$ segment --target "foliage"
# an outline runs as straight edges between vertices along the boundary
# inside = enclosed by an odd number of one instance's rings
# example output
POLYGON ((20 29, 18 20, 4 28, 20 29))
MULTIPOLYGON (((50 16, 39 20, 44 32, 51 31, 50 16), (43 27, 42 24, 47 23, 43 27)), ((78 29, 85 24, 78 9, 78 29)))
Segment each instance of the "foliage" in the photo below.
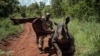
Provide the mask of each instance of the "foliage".
POLYGON ((16 34, 20 32, 21 28, 21 26, 13 26, 13 25, 10 19, 8 18, 7 20, 7 17, 5 21, 5 18, 0 18, 0 40, 7 38, 9 38, 11 36, 16 34))
POLYGON ((18 9, 18 2, 19 4, 18 0, 0 0, 0 16, 2 17, 9 16, 9 14, 11 14, 17 11, 18 9))
POLYGON ((99 14, 100 7, 97 6, 100 6, 100 1, 96 0, 76 0, 72 1, 70 0, 68 6, 67 4, 68 7, 67 12, 68 10, 68 14, 75 18, 77 18, 82 21, 82 20, 91 21, 95 20, 99 20, 100 16, 99 18, 100 12, 99 14), (98 12, 98 13, 97 14, 97 12, 98 12))
MULTIPOLYGON (((71 21, 68 26, 69 26, 69 29, 74 36, 75 37, 76 51, 75 55, 78 56, 100 56, 100 28, 100 23, 96 23, 96 22, 100 22, 100 0, 51 0, 51 5, 45 5, 45 3, 43 2, 38 3, 40 4, 36 3, 32 3, 31 5, 27 6, 23 6, 21 5, 19 6, 18 0, 0 0, 0 17, 10 16, 8 15, 13 14, 17 16, 18 17, 22 17, 20 16, 27 17, 40 17, 44 15, 45 15, 46 12, 48 12, 52 14, 52 18, 56 18, 57 19, 52 19, 52 21, 59 22, 57 23, 62 22, 62 19, 67 16, 70 16, 72 18, 71 21), (17 11, 19 12, 16 12, 17 11)), ((20 32, 21 28, 20 25, 16 26, 13 26, 10 20, 8 19, 10 18, 0 18, 0 40, 6 38, 7 38, 12 35, 17 33, 20 32)))
POLYGON ((52 10, 54 15, 57 16, 58 16, 62 17, 63 16, 63 18, 66 14, 66 16, 70 16, 74 18, 76 18, 82 21, 84 20, 87 21, 95 21, 93 20, 98 21, 100 21, 100 10, 99 12, 100 8, 100 1, 98 0, 51 0, 51 6, 53 10, 52 10), (62 16, 61 16, 61 15, 62 15, 62 16))
POLYGON ((58 17, 60 17, 64 15, 65 14, 63 8, 62 9, 62 4, 63 0, 52 0, 51 2, 53 11, 55 16, 58 17))
MULTIPOLYGON (((90 22, 84 21, 86 22, 81 22, 77 19, 71 19, 70 23, 68 25, 69 27, 68 28, 70 32, 71 32, 75 39, 75 43, 76 47, 75 46, 76 49, 75 56, 100 56, 100 52, 99 54, 100 50, 100 24, 94 22, 90 22)), ((59 22, 63 22, 63 18, 59 19, 53 19, 53 21, 55 21, 59 23, 59 22)))
POLYGON ((11 51, 6 51, 8 52, 1 50, 0 51, 0 56, 11 56, 10 53, 11 55, 11 51))
POLYGON ((100 24, 93 22, 82 22, 75 20, 73 20, 69 25, 70 28, 69 28, 73 34, 75 38, 76 46, 76 56, 96 56, 100 55, 98 52, 100 52, 97 50, 100 50, 100 41, 99 43, 100 37, 99 39, 100 33, 100 29, 99 31, 100 25, 99 27, 100 24), (74 28, 74 26, 75 26, 75 27, 74 28), (96 42, 95 43, 95 41, 96 41, 96 42), (95 45, 96 44, 98 45, 95 45), (97 47, 98 47, 98 48, 97 49, 97 47), (99 54, 96 54, 97 53, 99 54))

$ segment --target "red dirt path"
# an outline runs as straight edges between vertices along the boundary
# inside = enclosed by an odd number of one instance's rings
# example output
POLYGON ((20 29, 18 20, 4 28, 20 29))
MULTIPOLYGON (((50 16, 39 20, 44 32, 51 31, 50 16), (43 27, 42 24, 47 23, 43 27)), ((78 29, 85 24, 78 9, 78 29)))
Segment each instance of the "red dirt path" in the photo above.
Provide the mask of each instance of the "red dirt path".
MULTIPOLYGON (((36 40, 36 36, 34 31, 32 27, 32 24, 30 23, 25 23, 24 26, 24 31, 19 35, 21 36, 17 36, 19 37, 14 39, 16 40, 10 41, 10 46, 9 44, 6 48, 11 51, 12 51, 11 54, 11 56, 48 56, 48 53, 43 54, 39 54, 39 51, 37 47, 36 40)), ((47 40, 48 42, 48 37, 47 37, 44 39, 45 43, 44 47, 48 47, 47 40)), ((55 56, 54 54, 53 56, 55 56)))

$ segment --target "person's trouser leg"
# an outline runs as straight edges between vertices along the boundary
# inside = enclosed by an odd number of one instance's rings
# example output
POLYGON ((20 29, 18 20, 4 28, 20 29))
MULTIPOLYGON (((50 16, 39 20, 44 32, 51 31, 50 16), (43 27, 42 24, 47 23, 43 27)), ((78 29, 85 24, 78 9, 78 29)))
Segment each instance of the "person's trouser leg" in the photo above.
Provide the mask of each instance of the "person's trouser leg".
POLYGON ((41 35, 38 39, 38 47, 40 51, 41 54, 43 50, 43 46, 44 42, 43 41, 44 37, 42 36, 41 35))
POLYGON ((50 34, 49 40, 48 43, 49 47, 52 48, 52 42, 53 34, 50 34))

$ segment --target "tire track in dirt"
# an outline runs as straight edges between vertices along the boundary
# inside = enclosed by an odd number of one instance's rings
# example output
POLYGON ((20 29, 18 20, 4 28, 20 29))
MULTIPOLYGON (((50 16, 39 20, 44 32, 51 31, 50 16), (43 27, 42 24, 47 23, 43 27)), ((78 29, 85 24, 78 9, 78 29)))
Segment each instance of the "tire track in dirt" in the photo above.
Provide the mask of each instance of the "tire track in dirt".
MULTIPOLYGON (((12 42, 10 46, 8 46, 8 49, 12 51, 11 56, 48 56, 47 52, 46 54, 39 54, 39 51, 37 47, 36 40, 36 36, 34 31, 32 27, 32 23, 25 23, 24 26, 24 31, 19 37, 17 40, 12 42)), ((45 47, 49 45, 47 45, 48 38, 46 38, 44 39, 45 43, 44 42, 45 46, 45 47)))

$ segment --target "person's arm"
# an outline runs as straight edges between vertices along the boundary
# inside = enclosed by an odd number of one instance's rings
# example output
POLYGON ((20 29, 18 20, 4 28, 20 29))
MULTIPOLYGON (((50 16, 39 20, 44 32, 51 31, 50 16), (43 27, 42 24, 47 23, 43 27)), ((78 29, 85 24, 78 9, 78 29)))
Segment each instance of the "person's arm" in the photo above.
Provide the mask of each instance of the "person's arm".
POLYGON ((52 31, 53 28, 53 24, 51 20, 50 22, 50 28, 52 31))

